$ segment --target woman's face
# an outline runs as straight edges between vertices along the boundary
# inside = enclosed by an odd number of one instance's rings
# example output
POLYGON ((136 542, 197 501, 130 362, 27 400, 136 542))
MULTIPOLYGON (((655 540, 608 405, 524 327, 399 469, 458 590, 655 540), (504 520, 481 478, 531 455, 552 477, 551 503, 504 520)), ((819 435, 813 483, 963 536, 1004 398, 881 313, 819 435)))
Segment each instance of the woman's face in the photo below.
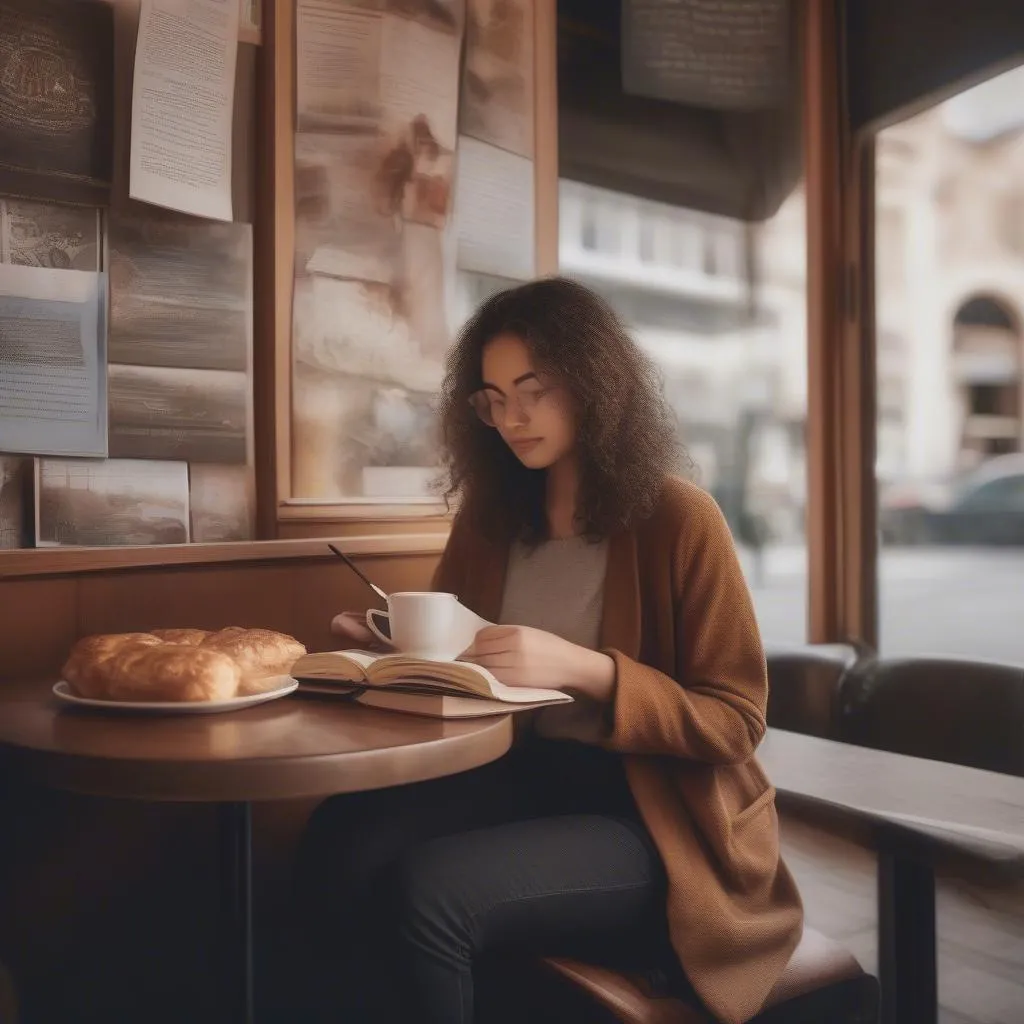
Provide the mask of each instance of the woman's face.
POLYGON ((535 368, 528 347, 517 335, 506 333, 494 337, 484 348, 482 360, 483 388, 474 401, 485 422, 491 423, 523 464, 531 469, 546 469, 569 455, 575 447, 575 423, 570 397, 560 384, 535 368))

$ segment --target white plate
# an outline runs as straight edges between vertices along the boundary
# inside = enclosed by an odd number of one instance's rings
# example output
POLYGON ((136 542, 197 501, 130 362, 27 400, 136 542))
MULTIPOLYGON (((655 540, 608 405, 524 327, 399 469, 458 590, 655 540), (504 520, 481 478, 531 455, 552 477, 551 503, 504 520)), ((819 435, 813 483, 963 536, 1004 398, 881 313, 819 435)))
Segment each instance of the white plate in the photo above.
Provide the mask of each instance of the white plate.
POLYGON ((148 702, 117 701, 85 698, 75 695, 68 684, 62 680, 53 685, 53 693, 59 700, 70 705, 101 709, 108 711, 125 711, 152 714, 208 714, 235 711, 289 695, 297 689, 298 681, 291 677, 282 675, 280 685, 268 691, 216 701, 148 702))

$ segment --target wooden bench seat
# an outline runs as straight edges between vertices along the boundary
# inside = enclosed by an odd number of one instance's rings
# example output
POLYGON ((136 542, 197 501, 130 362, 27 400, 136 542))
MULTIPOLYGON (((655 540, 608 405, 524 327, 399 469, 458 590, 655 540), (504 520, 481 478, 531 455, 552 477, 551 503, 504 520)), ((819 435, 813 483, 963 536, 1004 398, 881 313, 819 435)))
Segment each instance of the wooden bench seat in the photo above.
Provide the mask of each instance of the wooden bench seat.
MULTIPOLYGON (((753 1020, 759 1024, 869 1024, 878 1019, 878 987, 875 978, 864 973, 857 961, 844 947, 811 928, 805 928, 801 941, 761 1012, 753 1020)), ((642 976, 567 959, 549 958, 544 961, 545 966, 582 991, 623 1024, 715 1024, 703 1008, 683 997, 655 992, 648 981, 642 976)))

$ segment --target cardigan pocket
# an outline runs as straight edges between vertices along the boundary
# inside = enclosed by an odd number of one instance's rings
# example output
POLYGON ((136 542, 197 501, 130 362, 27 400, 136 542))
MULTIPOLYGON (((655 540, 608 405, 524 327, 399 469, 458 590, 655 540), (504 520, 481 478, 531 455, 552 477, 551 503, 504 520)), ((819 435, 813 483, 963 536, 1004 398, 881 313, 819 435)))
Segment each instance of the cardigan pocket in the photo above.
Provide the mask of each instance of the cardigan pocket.
POLYGON ((758 796, 751 804, 735 815, 732 821, 732 830, 734 834, 741 832, 764 810, 766 806, 773 802, 775 795, 775 788, 769 784, 767 789, 758 796))
POLYGON ((729 870, 736 882, 745 887, 753 888, 774 877, 779 857, 779 841, 774 812, 775 788, 770 786, 749 805, 732 818, 729 829, 729 870))

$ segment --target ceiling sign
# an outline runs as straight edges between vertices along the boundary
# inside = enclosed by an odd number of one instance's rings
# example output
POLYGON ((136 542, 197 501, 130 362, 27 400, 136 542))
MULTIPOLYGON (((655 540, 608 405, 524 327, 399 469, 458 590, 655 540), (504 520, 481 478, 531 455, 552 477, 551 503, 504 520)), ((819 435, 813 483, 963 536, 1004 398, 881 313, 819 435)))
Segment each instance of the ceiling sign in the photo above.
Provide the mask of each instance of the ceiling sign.
POLYGON ((622 0, 622 61, 623 89, 626 93, 713 109, 754 111, 778 106, 785 102, 791 55, 790 0, 622 0))

